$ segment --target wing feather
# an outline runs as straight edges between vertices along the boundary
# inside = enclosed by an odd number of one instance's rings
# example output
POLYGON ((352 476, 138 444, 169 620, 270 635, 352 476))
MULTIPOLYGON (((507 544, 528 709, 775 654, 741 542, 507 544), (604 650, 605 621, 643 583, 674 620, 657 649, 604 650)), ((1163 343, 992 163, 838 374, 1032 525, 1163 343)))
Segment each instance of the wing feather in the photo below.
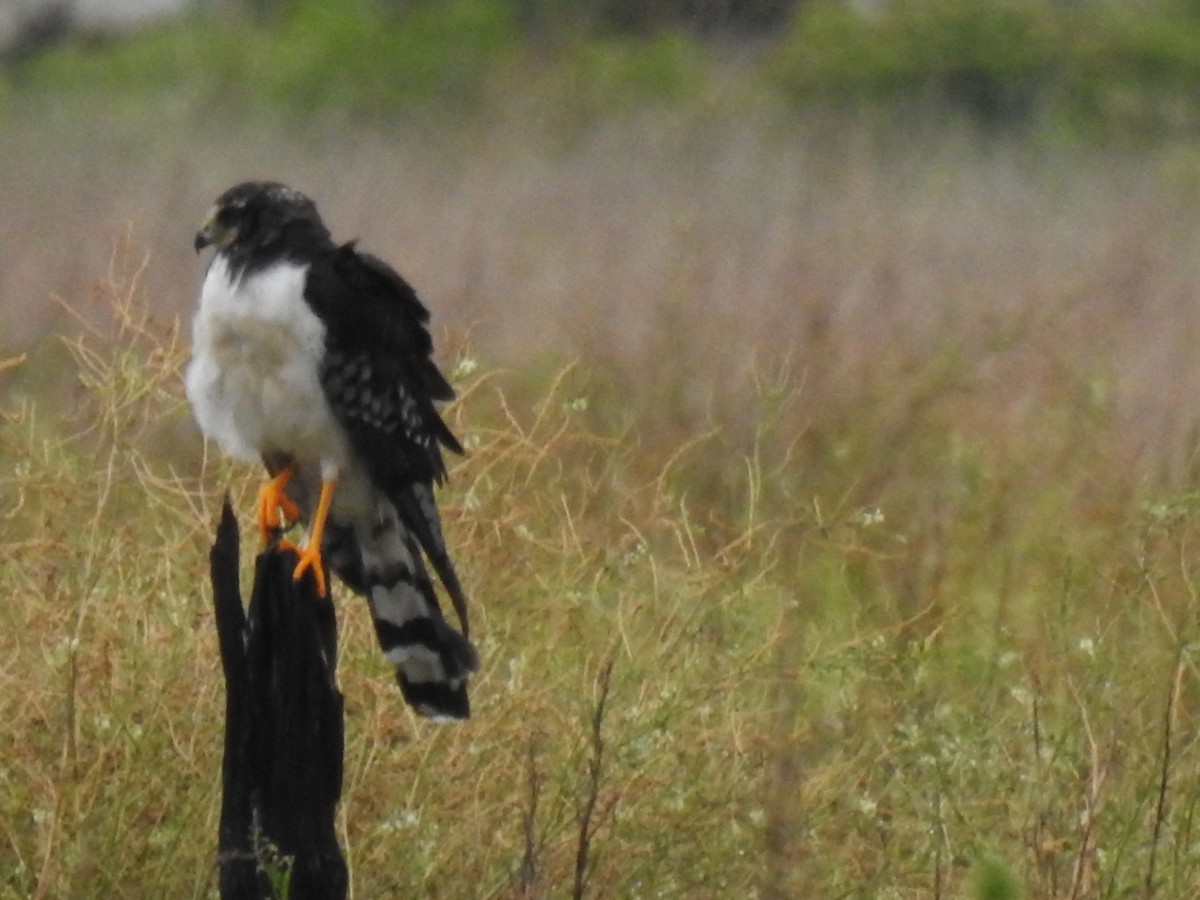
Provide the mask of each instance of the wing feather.
POLYGON ((404 525, 414 534, 453 602, 465 635, 469 632, 466 598, 445 545, 431 486, 447 477, 442 448, 461 454, 464 450, 439 414, 435 403, 455 398, 453 389, 432 360, 432 340, 427 329, 429 314, 410 285, 386 263, 347 244, 311 265, 305 297, 326 325, 326 351, 320 378, 325 395, 376 486, 394 503, 404 525))

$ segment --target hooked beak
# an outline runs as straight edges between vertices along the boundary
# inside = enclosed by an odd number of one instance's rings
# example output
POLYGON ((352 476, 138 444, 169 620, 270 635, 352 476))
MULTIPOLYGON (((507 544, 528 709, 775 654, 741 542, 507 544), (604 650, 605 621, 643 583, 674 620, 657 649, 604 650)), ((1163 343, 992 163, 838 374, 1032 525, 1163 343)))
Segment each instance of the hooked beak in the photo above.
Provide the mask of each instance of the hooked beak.
POLYGON ((200 229, 195 235, 193 245, 197 254, 209 246, 215 245, 219 247, 223 247, 230 243, 236 235, 236 228, 221 227, 217 222, 218 211, 215 207, 206 218, 200 229))

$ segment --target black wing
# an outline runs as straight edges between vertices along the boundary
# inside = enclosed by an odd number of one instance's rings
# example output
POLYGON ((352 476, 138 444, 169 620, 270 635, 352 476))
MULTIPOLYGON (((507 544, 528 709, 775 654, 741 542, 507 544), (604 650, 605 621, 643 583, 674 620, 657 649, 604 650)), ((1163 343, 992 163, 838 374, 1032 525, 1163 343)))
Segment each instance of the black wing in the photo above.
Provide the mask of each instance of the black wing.
POLYGON ((427 329, 429 314, 409 284, 387 264, 347 244, 311 263, 304 297, 326 326, 326 351, 320 375, 324 393, 375 484, 395 503, 403 523, 416 537, 451 598, 466 635, 468 627, 465 596, 445 546, 431 486, 447 475, 441 448, 462 454, 462 447, 439 415, 434 402, 454 399, 453 390, 432 360, 432 340, 427 329))

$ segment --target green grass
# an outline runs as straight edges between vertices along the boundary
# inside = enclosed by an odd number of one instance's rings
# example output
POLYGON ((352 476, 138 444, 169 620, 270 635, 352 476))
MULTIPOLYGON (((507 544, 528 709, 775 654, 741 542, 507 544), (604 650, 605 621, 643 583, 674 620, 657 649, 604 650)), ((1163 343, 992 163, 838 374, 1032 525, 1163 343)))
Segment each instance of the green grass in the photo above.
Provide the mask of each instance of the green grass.
MULTIPOLYGON (((361 600, 338 593, 348 740, 341 832, 356 896, 605 897, 1077 897, 1190 896, 1200 889, 1194 825, 1200 782, 1191 724, 1197 692, 1196 497, 1150 488, 1109 456, 1117 445, 1113 408, 1061 372, 1037 416, 1041 429, 1007 435, 972 420, 959 395, 972 365, 953 351, 929 356, 908 375, 882 358, 878 395, 816 420, 796 415, 815 387, 785 367, 761 373, 746 400, 758 424, 747 434, 715 421, 705 433, 654 427, 635 404, 619 414, 622 386, 588 365, 510 373, 478 366, 469 346, 452 340, 445 361, 462 396, 447 415, 469 448, 443 494, 448 538, 473 597, 483 668, 473 685, 474 719, 462 727, 437 727, 409 715, 375 646, 361 600)), ((104 324, 61 346, 44 346, 7 370, 0 443, 0 693, 0 897, 213 896, 223 689, 205 569, 218 503, 228 488, 245 515, 259 474, 201 452, 179 389, 184 349, 178 326, 148 316, 143 264, 120 257, 92 293, 109 311, 104 324), (53 364, 71 370, 70 404, 52 401, 33 382, 53 364)))

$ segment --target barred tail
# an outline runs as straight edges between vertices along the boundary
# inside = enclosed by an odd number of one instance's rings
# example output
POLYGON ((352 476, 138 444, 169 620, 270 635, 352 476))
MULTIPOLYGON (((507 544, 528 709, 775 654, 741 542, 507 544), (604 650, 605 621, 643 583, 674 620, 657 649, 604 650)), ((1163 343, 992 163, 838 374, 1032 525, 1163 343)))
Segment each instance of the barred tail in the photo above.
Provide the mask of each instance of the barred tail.
POLYGON ((479 666, 478 653, 469 640, 445 621, 415 537, 403 526, 393 510, 387 509, 381 520, 369 526, 339 527, 326 533, 326 558, 333 569, 352 589, 364 595, 370 607, 379 644, 386 658, 393 664, 402 694, 418 713, 437 719, 464 719, 469 718, 468 675, 479 666))

